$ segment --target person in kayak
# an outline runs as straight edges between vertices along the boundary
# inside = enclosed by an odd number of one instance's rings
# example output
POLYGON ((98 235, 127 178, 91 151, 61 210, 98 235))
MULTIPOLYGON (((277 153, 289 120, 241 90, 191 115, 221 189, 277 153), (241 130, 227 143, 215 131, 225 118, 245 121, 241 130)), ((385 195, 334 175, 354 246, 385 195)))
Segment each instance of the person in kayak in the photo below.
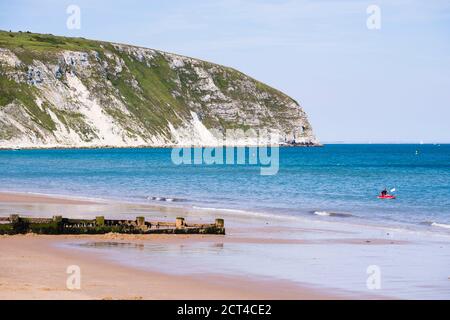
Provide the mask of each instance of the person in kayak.
POLYGON ((380 195, 383 197, 387 196, 388 194, 386 187, 384 190, 382 190, 380 195))

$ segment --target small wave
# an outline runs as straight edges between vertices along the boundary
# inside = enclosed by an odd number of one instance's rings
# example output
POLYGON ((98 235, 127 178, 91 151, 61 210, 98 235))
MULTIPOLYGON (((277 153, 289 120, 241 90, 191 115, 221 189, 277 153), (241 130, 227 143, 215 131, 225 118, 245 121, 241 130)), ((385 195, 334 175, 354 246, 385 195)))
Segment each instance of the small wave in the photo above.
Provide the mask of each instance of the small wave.
POLYGON ((276 214, 265 212, 250 211, 238 209, 225 208, 203 207, 194 206, 191 208, 198 210, 212 211, 219 212, 225 214, 235 215, 250 216, 261 218, 270 219, 296 220, 297 220, 301 217, 296 216, 276 214))
POLYGON ((164 197, 159 197, 151 196, 146 199, 154 201, 169 202, 180 202, 185 200, 183 199, 176 198, 164 197))
POLYGON ((203 207, 193 206, 193 209, 203 210, 212 211, 228 212, 233 213, 253 214, 258 213, 256 212, 248 211, 236 209, 219 208, 207 207, 203 207))
POLYGON ((328 212, 324 211, 314 211, 313 214, 321 216, 330 216, 332 215, 328 212))
POLYGON ((420 224, 434 227, 438 227, 443 228, 450 229, 450 224, 436 223, 438 222, 428 221, 423 221, 425 222, 421 222, 420 224))
POLYGON ((431 225, 431 226, 444 228, 449 229, 450 229, 450 225, 448 224, 437 223, 433 222, 431 225))
POLYGON ((322 216, 339 217, 343 217, 343 218, 347 217, 351 217, 354 215, 347 213, 339 213, 335 212, 319 211, 313 211, 315 212, 311 212, 315 215, 322 216))

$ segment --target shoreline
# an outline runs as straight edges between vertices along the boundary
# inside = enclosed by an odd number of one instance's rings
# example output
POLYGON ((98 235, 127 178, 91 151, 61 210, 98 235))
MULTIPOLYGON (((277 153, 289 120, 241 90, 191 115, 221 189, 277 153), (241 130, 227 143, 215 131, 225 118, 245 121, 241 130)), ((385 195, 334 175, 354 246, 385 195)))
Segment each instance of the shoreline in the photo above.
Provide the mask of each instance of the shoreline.
POLYGON ((91 204, 99 204, 98 199, 97 201, 75 197, 71 197, 63 195, 57 195, 43 194, 31 192, 14 192, 0 191, 0 203, 36 203, 59 204, 86 205, 91 204))
MULTIPOLYGON (((450 236, 449 231, 450 225, 434 221, 423 222, 419 224, 394 221, 357 220, 358 216, 346 213, 338 213, 326 211, 326 215, 311 212, 309 215, 278 214, 270 211, 250 211, 245 209, 212 207, 204 207, 190 204, 184 205, 184 201, 178 201, 176 197, 167 197, 176 200, 169 201, 147 200, 143 199, 139 200, 79 196, 63 194, 53 194, 34 192, 10 191, 0 190, 0 207, 2 203, 17 204, 67 205, 78 206, 82 208, 84 206, 96 206, 100 207, 105 206, 105 210, 110 206, 134 206, 150 211, 153 216, 156 212, 161 214, 154 217, 164 220, 169 217, 173 220, 177 214, 184 214, 202 220, 203 214, 208 214, 212 217, 221 218, 225 217, 234 220, 250 220, 257 219, 263 221, 294 222, 298 223, 307 222, 321 222, 345 228, 349 226, 364 227, 385 230, 400 230, 404 232, 423 234, 425 236, 428 234, 433 234, 441 236, 450 236)), ((76 218, 92 217, 87 214, 76 218)), ((130 218, 135 217, 129 214, 130 218)))
MULTIPOLYGON (((254 276, 246 277, 235 275, 209 273, 201 276, 193 274, 179 275, 163 272, 156 267, 152 270, 145 270, 113 261, 103 255, 99 255, 68 245, 93 241, 109 243, 179 245, 220 242, 234 244, 297 244, 314 243, 306 240, 262 238, 240 234, 240 227, 230 229, 237 236, 191 235, 133 235, 117 234, 95 235, 60 235, 56 236, 31 234, 10 236, 0 236, 0 299, 163 299, 336 299, 340 299, 354 294, 341 291, 319 289, 293 282, 254 276), (82 270, 86 270, 86 289, 72 291, 65 288, 66 267, 73 264, 82 266, 82 270), (158 289, 148 292, 148 286, 158 289)), ((103 205, 102 201, 95 201, 78 200, 74 197, 55 196, 32 193, 0 192, 0 204, 49 204, 67 206, 76 206, 103 205)))
POLYGON ((450 142, 428 142, 423 144, 414 142, 380 142, 376 143, 354 142, 323 142, 325 143, 307 144, 288 144, 268 145, 200 145, 196 146, 188 145, 177 145, 155 146, 99 146, 51 146, 29 147, 13 147, 15 146, 7 147, 0 147, 0 151, 9 151, 32 150, 92 150, 103 149, 107 150, 116 149, 159 149, 182 148, 190 147, 193 148, 228 147, 253 147, 270 146, 284 148, 293 148, 291 147, 307 148, 324 147, 328 145, 405 145, 412 145, 425 146, 429 145, 433 146, 440 145, 450 145, 450 142))
POLYGON ((450 255, 448 249, 448 236, 436 234, 418 234, 410 231, 368 226, 358 226, 343 222, 303 219, 290 219, 233 215, 197 210, 188 211, 184 208, 134 204, 109 201, 89 201, 24 193, 0 192, 0 212, 34 211, 33 216, 51 215, 57 212, 67 217, 88 216, 92 217, 101 212, 109 217, 117 217, 145 215, 147 220, 160 219, 171 220, 182 213, 191 223, 209 221, 215 217, 225 218, 226 236, 200 235, 134 235, 112 234, 93 236, 40 236, 34 235, 0 236, 0 299, 214 299, 363 299, 431 297, 447 297, 448 276, 440 266, 450 264, 450 255), (66 266, 79 263, 87 267, 88 291, 69 291, 65 288, 66 266), (374 264, 387 268, 387 288, 377 292, 366 289, 366 267, 374 264), (420 269, 407 267, 415 264, 421 265, 420 269), (57 271, 49 261, 59 266, 57 271), (432 275, 441 274, 439 279, 432 275), (146 289, 157 288, 156 292, 146 289), (404 282, 397 281, 399 276, 404 282))
POLYGON ((0 147, 0 151, 4 150, 7 151, 34 150, 90 150, 103 149, 107 150, 116 149, 160 149, 183 148, 218 148, 233 147, 237 148, 252 147, 277 147, 284 148, 298 147, 302 148, 317 147, 323 147, 326 145, 319 143, 298 143, 294 144, 282 143, 277 144, 263 144, 257 145, 241 144, 243 145, 237 144, 238 145, 232 144, 228 145, 224 144, 202 145, 178 145, 150 146, 146 145, 126 146, 110 146, 106 145, 90 146, 52 146, 24 147, 18 146, 4 147, 0 147))
MULTIPOLYGON (((317 223, 324 226, 324 229, 308 227, 295 229, 304 232, 330 233, 338 233, 343 235, 352 233, 343 228, 327 229, 327 225, 338 226, 353 226, 358 225, 342 221, 324 220, 315 220, 304 217, 297 217, 286 215, 279 215, 268 213, 256 213, 235 209, 216 209, 197 207, 192 208, 193 212, 204 214, 208 212, 209 216, 200 217, 193 215, 184 207, 171 204, 138 203, 99 198, 85 198, 81 197, 30 192, 15 192, 0 191, 0 204, 24 204, 28 206, 34 204, 39 206, 47 204, 82 207, 87 206, 123 206, 134 205, 145 208, 158 208, 162 212, 156 212, 149 211, 145 218, 152 219, 162 218, 158 214, 165 214, 162 220, 172 221, 180 213, 184 212, 188 217, 193 216, 188 222, 212 221, 213 217, 223 217, 224 213, 229 220, 225 220, 225 228, 232 231, 233 237, 227 239, 227 242, 262 243, 291 244, 311 244, 324 243, 363 244, 366 238, 356 242, 354 238, 345 239, 321 239, 317 240, 266 237, 261 237, 261 231, 269 234, 282 231, 284 224, 294 221, 299 222, 309 222, 313 225, 317 223), (251 228, 251 233, 241 231, 247 228, 251 228), (267 219, 276 219, 270 225, 267 219), (227 227, 231 219, 231 228, 227 227), (220 215, 212 215, 211 211, 220 215), (242 213, 244 217, 237 215, 242 213), (171 215, 167 214, 172 211, 171 215)), ((146 238, 159 235, 119 234, 107 235, 96 235, 100 237, 113 237, 110 239, 129 240, 149 240, 146 238)), ((62 238, 85 239, 91 235, 58 235, 54 239, 62 238)), ((371 244, 391 244, 394 240, 370 238, 371 244)), ((384 230, 391 227, 376 225, 363 225, 366 227, 384 230)), ((177 236, 185 236, 188 242, 189 238, 197 235, 173 235, 177 236)), ((41 218, 51 218, 52 214, 44 214, 41 218)), ((395 240, 394 244, 403 244, 408 242, 395 240)), ((96 218, 86 213, 83 217, 90 218, 96 218)), ((24 213, 23 217, 34 217, 24 213)), ((50 237, 48 234, 42 237, 50 237)), ((32 236, 42 236, 30 234, 32 236)), ((411 231, 406 229, 404 231, 411 231)))

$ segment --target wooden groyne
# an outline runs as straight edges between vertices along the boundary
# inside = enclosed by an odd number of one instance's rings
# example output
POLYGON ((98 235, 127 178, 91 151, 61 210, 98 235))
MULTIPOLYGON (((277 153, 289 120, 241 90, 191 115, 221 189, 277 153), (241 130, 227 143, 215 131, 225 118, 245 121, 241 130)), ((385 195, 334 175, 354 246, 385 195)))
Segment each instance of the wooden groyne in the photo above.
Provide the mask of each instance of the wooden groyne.
POLYGON ((183 217, 178 217, 174 223, 168 222, 150 222, 145 220, 145 217, 138 217, 134 220, 117 220, 107 219, 103 216, 99 216, 94 219, 78 219, 64 218, 61 216, 53 216, 53 218, 36 218, 22 217, 14 214, 7 217, 0 217, 0 235, 5 234, 9 235, 30 233, 43 234, 103 234, 110 233, 139 234, 225 234, 224 219, 216 219, 214 224, 187 224, 183 217))

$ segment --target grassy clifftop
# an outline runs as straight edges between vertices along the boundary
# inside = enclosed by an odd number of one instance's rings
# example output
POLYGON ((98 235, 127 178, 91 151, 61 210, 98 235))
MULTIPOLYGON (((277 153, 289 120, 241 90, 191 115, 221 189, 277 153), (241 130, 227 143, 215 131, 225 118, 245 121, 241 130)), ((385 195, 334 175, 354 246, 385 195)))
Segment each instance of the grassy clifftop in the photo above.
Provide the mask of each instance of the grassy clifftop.
MULTIPOLYGON (((0 32, 0 147, 5 144, 48 146, 155 146, 175 144, 189 133, 194 136, 205 128, 223 130, 231 128, 254 129, 267 128, 281 131, 285 141, 304 143, 316 143, 305 113, 295 101, 281 92, 243 74, 237 70, 200 60, 151 49, 99 41, 23 32, 0 32), (201 124, 195 122, 197 116, 201 124)), ((205 138, 198 136, 198 144, 205 138)))

